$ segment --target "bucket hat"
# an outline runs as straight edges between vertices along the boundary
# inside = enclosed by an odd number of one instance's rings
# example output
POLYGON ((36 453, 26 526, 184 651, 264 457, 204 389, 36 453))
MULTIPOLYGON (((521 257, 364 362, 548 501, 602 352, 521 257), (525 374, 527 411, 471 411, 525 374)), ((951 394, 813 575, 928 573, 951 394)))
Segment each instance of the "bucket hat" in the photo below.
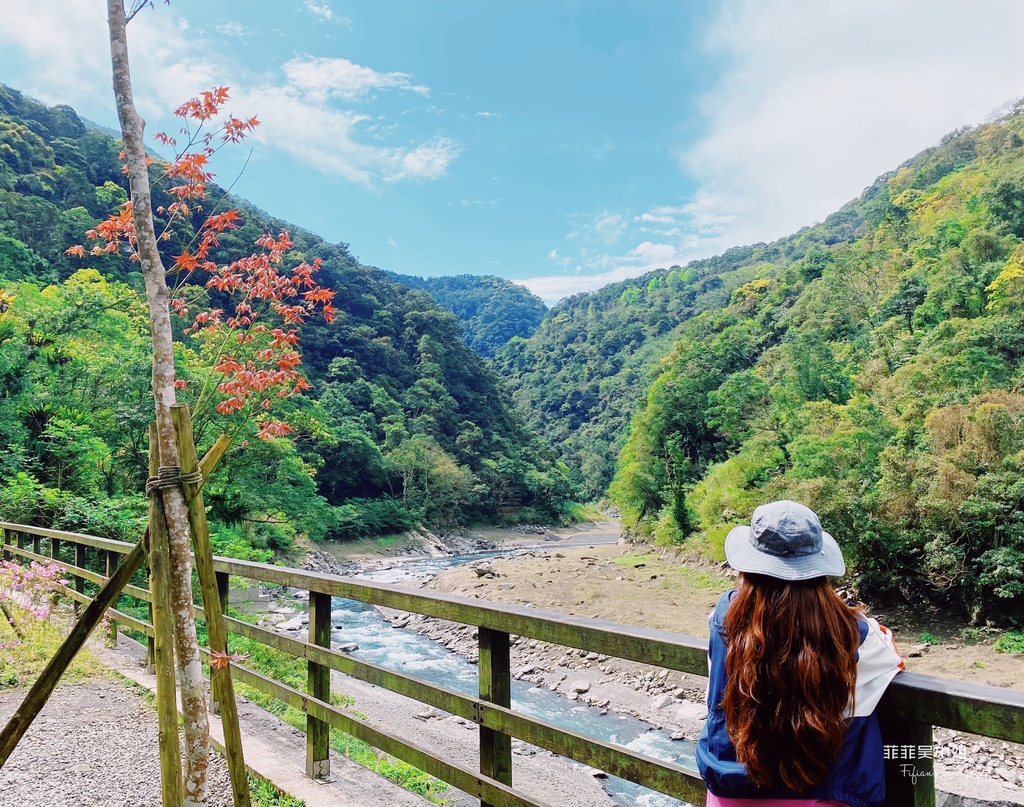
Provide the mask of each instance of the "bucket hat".
POLYGON ((728 562, 736 571, 761 574, 779 579, 797 581, 817 577, 842 575, 845 571, 845 565, 840 548, 834 538, 822 529, 818 516, 808 507, 792 501, 782 500, 761 505, 754 510, 750 526, 739 526, 730 531, 725 540, 725 551, 728 562))

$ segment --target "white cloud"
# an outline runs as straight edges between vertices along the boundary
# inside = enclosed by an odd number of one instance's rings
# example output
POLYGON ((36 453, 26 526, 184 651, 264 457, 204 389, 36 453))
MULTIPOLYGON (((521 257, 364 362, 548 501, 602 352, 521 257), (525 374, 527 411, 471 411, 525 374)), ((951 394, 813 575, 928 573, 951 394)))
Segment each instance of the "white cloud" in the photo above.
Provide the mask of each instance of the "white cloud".
POLYGON ((325 22, 335 22, 351 29, 353 25, 351 18, 345 17, 340 17, 335 14, 329 3, 325 2, 318 3, 311 0, 306 0, 303 7, 308 12, 325 22))
POLYGON ((229 21, 215 26, 215 30, 219 33, 228 36, 235 36, 240 37, 245 36, 251 33, 251 29, 236 21, 229 21))
POLYGON ((610 245, 618 241, 625 233, 628 228, 628 221, 623 215, 607 210, 595 215, 578 215, 571 217, 577 220, 588 219, 577 223, 571 232, 567 234, 566 239, 582 238, 587 241, 599 242, 610 245))
POLYGON ((553 305, 563 298, 578 293, 596 290, 602 286, 639 276, 653 270, 684 263, 694 257, 693 253, 681 252, 679 247, 673 244, 644 241, 621 255, 602 254, 592 255, 583 250, 583 261, 575 266, 572 272, 567 271, 573 262, 571 258, 560 254, 557 248, 547 253, 547 258, 563 268, 562 273, 512 281, 526 287, 549 305, 553 305))
POLYGON ((458 200, 459 204, 464 207, 477 206, 493 206, 502 202, 502 197, 496 197, 488 200, 463 198, 458 200))
POLYGON ((1024 3, 1002 0, 968 6, 953 0, 909 0, 905 2, 826 0, 810 4, 781 0, 728 0, 708 37, 708 49, 728 62, 728 68, 700 102, 709 126, 701 140, 680 152, 680 166, 700 182, 700 191, 687 214, 695 224, 717 233, 711 244, 715 249, 779 237, 824 218, 884 173, 961 125, 981 122, 995 109, 1024 92, 1024 51, 1019 46, 1019 33, 1024 27, 1024 3))
POLYGON ((389 149, 384 152, 384 170, 383 177, 386 182, 395 182, 405 179, 436 179, 445 174, 449 165, 461 153, 461 147, 458 142, 449 138, 437 136, 412 149, 389 149))
POLYGON ((291 59, 282 68, 289 84, 314 103, 322 103, 332 98, 350 102, 363 100, 374 90, 390 89, 407 90, 423 95, 429 95, 429 87, 412 84, 409 74, 398 72, 379 72, 368 67, 356 64, 347 59, 304 56, 291 59))
MULTIPOLYGON (((231 59, 229 48, 215 46, 198 35, 189 36, 185 19, 160 6, 140 13, 130 24, 128 34, 137 102, 151 134, 163 128, 173 131, 177 126, 168 113, 198 92, 216 85, 231 86, 231 109, 247 117, 256 114, 263 124, 254 132, 255 141, 284 152, 322 172, 367 185, 434 179, 444 175, 461 150, 460 143, 441 135, 414 140, 412 145, 394 146, 363 141, 385 141, 393 129, 378 119, 345 106, 379 91, 410 91, 424 96, 430 91, 399 72, 380 72, 344 59, 297 56, 285 65, 282 74, 253 74, 231 59)), ((70 103, 87 116, 113 123, 108 37, 103 6, 93 0, 39 0, 31 4, 14 4, 5 11, 5 25, 0 27, 0 65, 23 90, 47 103, 70 103)))
POLYGON ((985 121, 993 111, 1024 93, 1024 50, 1017 44, 1024 25, 1024 5, 1014 0, 997 0, 968 7, 953 0, 926 0, 798 3, 793 0, 725 0, 705 42, 712 61, 726 64, 718 79, 699 101, 706 123, 704 135, 675 151, 679 169, 697 182, 692 195, 627 214, 607 210, 587 224, 579 224, 581 216, 569 216, 574 226, 565 243, 548 255, 565 269, 575 265, 575 275, 555 274, 521 282, 548 300, 721 252, 732 246, 772 240, 821 220, 857 195, 876 178, 960 126, 985 121), (632 249, 591 251, 586 244, 636 244, 632 249))

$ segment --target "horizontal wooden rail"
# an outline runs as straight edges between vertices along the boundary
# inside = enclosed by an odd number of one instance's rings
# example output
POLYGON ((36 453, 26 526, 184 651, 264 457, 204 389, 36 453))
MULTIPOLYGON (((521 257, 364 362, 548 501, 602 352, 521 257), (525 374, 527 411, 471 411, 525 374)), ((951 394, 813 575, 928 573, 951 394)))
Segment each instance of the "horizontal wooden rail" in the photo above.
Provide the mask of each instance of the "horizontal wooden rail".
POLYGON ((66 532, 44 528, 4 522, 0 522, 0 530, 9 530, 29 534, 37 538, 50 538, 100 549, 113 551, 122 555, 128 555, 134 548, 134 544, 127 542, 71 532, 66 532))
POLYGON ((216 571, 268 583, 297 588, 504 632, 564 646, 588 650, 619 658, 700 675, 707 675, 707 640, 654 629, 650 629, 519 606, 477 600, 472 598, 427 591, 415 591, 398 587, 245 561, 217 558, 215 564, 216 571))
MULTIPOLYGON (((387 689, 479 724, 482 744, 488 741, 488 776, 468 769, 327 703, 329 688, 314 697, 314 690, 304 693, 240 665, 232 665, 233 677, 307 714, 311 723, 338 728, 497 807, 543 807, 539 803, 494 776, 506 778, 511 766, 507 739, 512 737, 697 805, 705 804, 705 788, 694 772, 515 712, 481 689, 480 698, 466 695, 353 657, 329 647, 328 637, 311 632, 308 642, 228 617, 222 618, 227 631, 307 661, 311 670, 333 670, 387 689)), ((707 639, 429 591, 417 590, 220 557, 213 560, 223 598, 229 575, 305 591, 327 608, 332 596, 475 626, 492 641, 507 644, 510 634, 698 675, 706 675, 707 639)), ((893 681, 878 709, 886 743, 929 744, 933 726, 1014 742, 1024 742, 1024 692, 904 672, 893 681)), ((13 556, 41 562, 54 562, 40 552, 39 540, 50 538, 52 551, 66 542, 122 555, 134 545, 118 541, 0 522, 6 538, 17 537, 17 546, 6 542, 3 549, 13 556)), ((927 773, 912 782, 893 768, 886 771, 890 790, 886 805, 934 805, 934 781, 927 773)), ((108 578, 78 566, 85 554, 76 547, 76 565, 57 561, 63 572, 100 584, 108 578)), ((148 636, 154 635, 150 623, 111 609, 111 619, 148 636)), ((90 603, 78 583, 64 590, 75 602, 90 603)), ((132 586, 125 591, 142 602, 150 600, 148 589, 132 586)), ((499 665, 500 676, 508 677, 507 667, 499 665)))
MULTIPOLYGON (((41 563, 54 565, 73 576, 95 583, 102 586, 108 581, 108 577, 78 566, 57 560, 49 556, 18 548, 14 546, 7 546, 6 550, 11 554, 41 563)), ((150 591, 133 585, 127 585, 122 588, 123 593, 128 594, 140 600, 150 602, 152 598, 150 591)))

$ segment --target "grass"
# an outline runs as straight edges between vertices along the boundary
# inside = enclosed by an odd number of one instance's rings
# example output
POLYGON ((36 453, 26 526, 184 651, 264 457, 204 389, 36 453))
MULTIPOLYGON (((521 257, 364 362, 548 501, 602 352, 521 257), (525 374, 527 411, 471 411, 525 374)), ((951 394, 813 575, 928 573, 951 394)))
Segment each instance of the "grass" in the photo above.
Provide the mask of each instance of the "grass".
POLYGON ((631 568, 643 563, 643 571, 658 573, 662 587, 667 590, 682 587, 715 591, 721 591, 728 587, 727 581, 720 575, 698 568, 665 561, 659 553, 651 553, 622 555, 613 559, 613 563, 631 568))
POLYGON ((416 540, 410 540, 405 534, 395 534, 343 542, 335 541, 317 545, 322 550, 339 558, 358 557, 380 554, 398 554, 407 547, 418 546, 416 540))
POLYGON ((939 644, 940 638, 927 631, 923 631, 918 638, 919 642, 923 644, 934 645, 939 644))
POLYGON ((995 644, 995 648, 998 652, 1009 653, 1024 653, 1024 631, 1014 630, 1008 630, 999 637, 995 644))
POLYGON ((278 790, 272 783, 261 777, 250 774, 249 783, 252 807, 305 807, 305 801, 297 799, 278 790))
MULTIPOLYGON (((0 615, 0 689, 11 687, 28 686, 33 683, 60 646, 66 634, 64 620, 60 617, 44 620, 21 620, 19 609, 12 605, 12 612, 19 621, 25 639, 19 639, 12 627, 0 615)), ((79 652, 63 677, 63 681, 82 681, 93 673, 97 665, 96 659, 84 649, 79 652)))
POLYGON ((567 520, 573 523, 590 523, 603 521, 607 518, 596 504, 580 504, 572 503, 567 508, 567 520))

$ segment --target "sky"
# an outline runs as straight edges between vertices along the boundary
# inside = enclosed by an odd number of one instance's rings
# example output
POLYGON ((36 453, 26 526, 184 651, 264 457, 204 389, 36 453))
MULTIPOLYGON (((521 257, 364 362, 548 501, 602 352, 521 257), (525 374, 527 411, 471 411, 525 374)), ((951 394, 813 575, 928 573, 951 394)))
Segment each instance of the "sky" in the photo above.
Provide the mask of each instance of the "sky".
MULTIPOLYGON (((740 245, 780 237, 824 218, 886 172, 960 126, 982 123, 1024 94, 1024 3, 1014 0, 963 3, 958 0, 859 0, 541 0, 450 2, 415 0, 250 0, 246 3, 176 0, 144 9, 128 28, 136 99, 150 133, 176 130, 171 111, 198 92, 218 85, 232 88, 228 111, 263 122, 247 146, 217 155, 217 180, 271 214, 343 243, 364 263, 410 275, 495 274, 525 285, 547 302, 740 245)), ((95 122, 116 128, 103 2, 96 0, 6 2, 0 32, 0 81, 47 103, 67 103, 95 122)))

